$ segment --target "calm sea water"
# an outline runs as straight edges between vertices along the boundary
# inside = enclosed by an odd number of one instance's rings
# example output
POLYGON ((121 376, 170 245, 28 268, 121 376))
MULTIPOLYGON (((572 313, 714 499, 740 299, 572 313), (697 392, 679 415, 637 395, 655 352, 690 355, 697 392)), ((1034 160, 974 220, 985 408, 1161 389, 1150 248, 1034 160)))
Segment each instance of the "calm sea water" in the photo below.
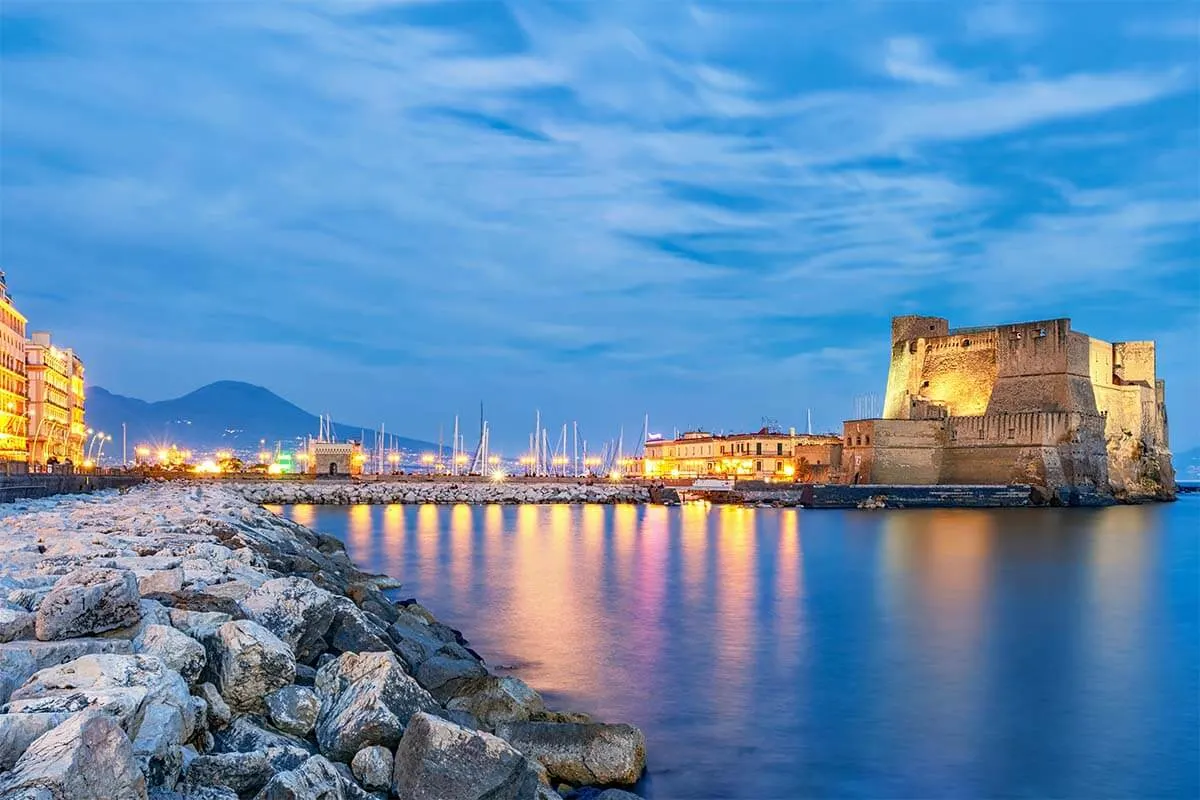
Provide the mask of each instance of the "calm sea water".
POLYGON ((1200 781, 1200 496, 1169 505, 1086 510, 801 511, 716 507, 487 506, 287 507, 282 514, 343 539, 357 564, 404 580, 405 590, 466 635, 491 665, 511 668, 558 706, 641 726, 648 736, 649 774, 638 789, 650 799, 687 798, 1198 797, 1200 781))

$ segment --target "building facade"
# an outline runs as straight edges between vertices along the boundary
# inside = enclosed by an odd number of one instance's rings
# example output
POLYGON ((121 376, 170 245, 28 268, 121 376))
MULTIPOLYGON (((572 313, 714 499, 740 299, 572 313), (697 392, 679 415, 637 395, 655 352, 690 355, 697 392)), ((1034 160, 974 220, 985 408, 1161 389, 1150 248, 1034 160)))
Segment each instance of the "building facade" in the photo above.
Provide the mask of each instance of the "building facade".
POLYGON ((36 466, 67 463, 78 465, 83 463, 83 442, 86 436, 84 422, 84 384, 82 360, 70 349, 64 350, 52 345, 50 334, 46 332, 33 332, 25 347, 28 394, 28 444, 30 464, 36 466))
POLYGON ((703 431, 689 431, 676 439, 647 441, 644 446, 644 455, 639 464, 638 474, 647 479, 686 479, 716 477, 779 482, 825 482, 833 478, 841 466, 842 440, 836 436, 815 435, 773 432, 765 428, 755 433, 716 435, 703 431))
POLYGON ((984 327, 951 329, 946 318, 909 316, 893 318, 891 360, 883 418, 847 421, 843 426, 844 476, 848 482, 894 484, 1031 484, 1051 489, 1084 486, 1130 498, 1168 496, 1174 494, 1174 474, 1171 466, 1164 382, 1157 378, 1154 342, 1106 342, 1071 329, 1070 319, 1063 318, 984 327))
POLYGON ((27 378, 25 352, 27 320, 16 308, 9 294, 4 273, 0 270, 0 463, 26 463, 28 456, 27 378))
POLYGON ((361 447, 358 442, 335 442, 313 441, 308 444, 306 463, 306 471, 317 476, 339 476, 344 477, 362 474, 364 459, 361 447))

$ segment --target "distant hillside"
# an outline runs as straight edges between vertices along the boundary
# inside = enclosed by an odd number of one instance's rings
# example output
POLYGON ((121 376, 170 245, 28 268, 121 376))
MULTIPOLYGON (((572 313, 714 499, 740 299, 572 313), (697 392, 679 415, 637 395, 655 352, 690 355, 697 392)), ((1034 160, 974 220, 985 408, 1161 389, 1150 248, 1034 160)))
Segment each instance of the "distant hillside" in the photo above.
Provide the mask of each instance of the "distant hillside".
MULTIPOLYGON (((220 381, 200 388, 182 397, 158 402, 150 402, 114 394, 100 387, 91 387, 87 399, 86 415, 89 427, 112 434, 118 447, 122 423, 127 424, 127 441, 131 450, 138 442, 173 443, 193 449, 256 449, 260 441, 292 443, 298 437, 318 434, 318 416, 307 412, 263 387, 235 381, 220 381)), ((359 438, 364 427, 335 423, 335 434, 339 440, 359 438)), ((435 449, 437 445, 424 441, 400 437, 395 440, 401 448, 412 451, 435 449)), ((367 429, 365 444, 374 447, 373 432, 367 429)))
POLYGON ((1176 476, 1178 481, 1200 482, 1200 448, 1195 448, 1182 452, 1173 454, 1173 462, 1176 472, 1176 476))

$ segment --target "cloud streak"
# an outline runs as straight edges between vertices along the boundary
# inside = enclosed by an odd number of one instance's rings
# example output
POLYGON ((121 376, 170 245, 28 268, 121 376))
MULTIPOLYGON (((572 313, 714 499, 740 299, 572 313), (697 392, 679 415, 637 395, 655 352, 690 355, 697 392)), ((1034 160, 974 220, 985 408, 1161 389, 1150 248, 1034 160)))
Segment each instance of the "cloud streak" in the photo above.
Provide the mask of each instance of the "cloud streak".
MULTIPOLYGON (((830 425, 850 410, 847 397, 882 386, 888 315, 924 311, 982 323, 996 316, 1074 314, 1080 327, 1114 338, 1167 334, 1197 317, 1194 297, 1147 312, 1178 280, 1196 246, 1196 109, 1195 49, 1133 48, 1117 64, 1107 38, 1162 20, 1122 17, 1096 27, 1069 59, 1044 39, 1080 12, 1049 6, 1035 23, 1001 5, 915 24, 883 5, 861 12, 785 5, 420 4, 163 4, 124 16, 98 7, 4 4, 0 259, 33 314, 84 345, 98 382, 127 393, 160 396, 159 346, 191 364, 167 380, 175 389, 224 376, 258 379, 309 405, 421 435, 480 394, 580 417, 594 430, 649 413, 666 423, 682 414, 724 429, 750 425, 764 415, 792 421, 808 405, 830 425), (1114 321, 1110 299, 1131 289, 1141 305, 1114 321), (147 314, 171 321, 139 339, 147 314), (751 379, 761 388, 751 398, 734 387, 751 379)), ((1175 415, 1176 432, 1200 429, 1175 415)))

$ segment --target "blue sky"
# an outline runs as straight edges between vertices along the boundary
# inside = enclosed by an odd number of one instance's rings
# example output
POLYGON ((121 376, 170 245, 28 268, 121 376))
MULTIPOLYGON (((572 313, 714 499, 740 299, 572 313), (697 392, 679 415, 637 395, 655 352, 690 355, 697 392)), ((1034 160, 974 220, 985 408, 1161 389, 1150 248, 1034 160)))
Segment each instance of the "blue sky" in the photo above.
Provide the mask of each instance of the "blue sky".
POLYGON ((92 381, 118 392, 160 400, 220 378, 260 382, 315 412, 428 438, 457 411, 471 418, 484 398, 500 443, 523 443, 536 406, 553 421, 577 418, 595 440, 638 429, 646 412, 653 428, 755 428, 763 417, 802 428, 808 407, 818 428, 834 429, 855 412, 855 396, 884 392, 890 315, 931 312, 965 325, 1071 315, 1077 328, 1107 340, 1157 338, 1177 450, 1200 444, 1200 336, 1200 6, 1194 3, 733 3, 639 2, 5 3, 0 8, 0 264, 30 320, 86 355, 92 381))

